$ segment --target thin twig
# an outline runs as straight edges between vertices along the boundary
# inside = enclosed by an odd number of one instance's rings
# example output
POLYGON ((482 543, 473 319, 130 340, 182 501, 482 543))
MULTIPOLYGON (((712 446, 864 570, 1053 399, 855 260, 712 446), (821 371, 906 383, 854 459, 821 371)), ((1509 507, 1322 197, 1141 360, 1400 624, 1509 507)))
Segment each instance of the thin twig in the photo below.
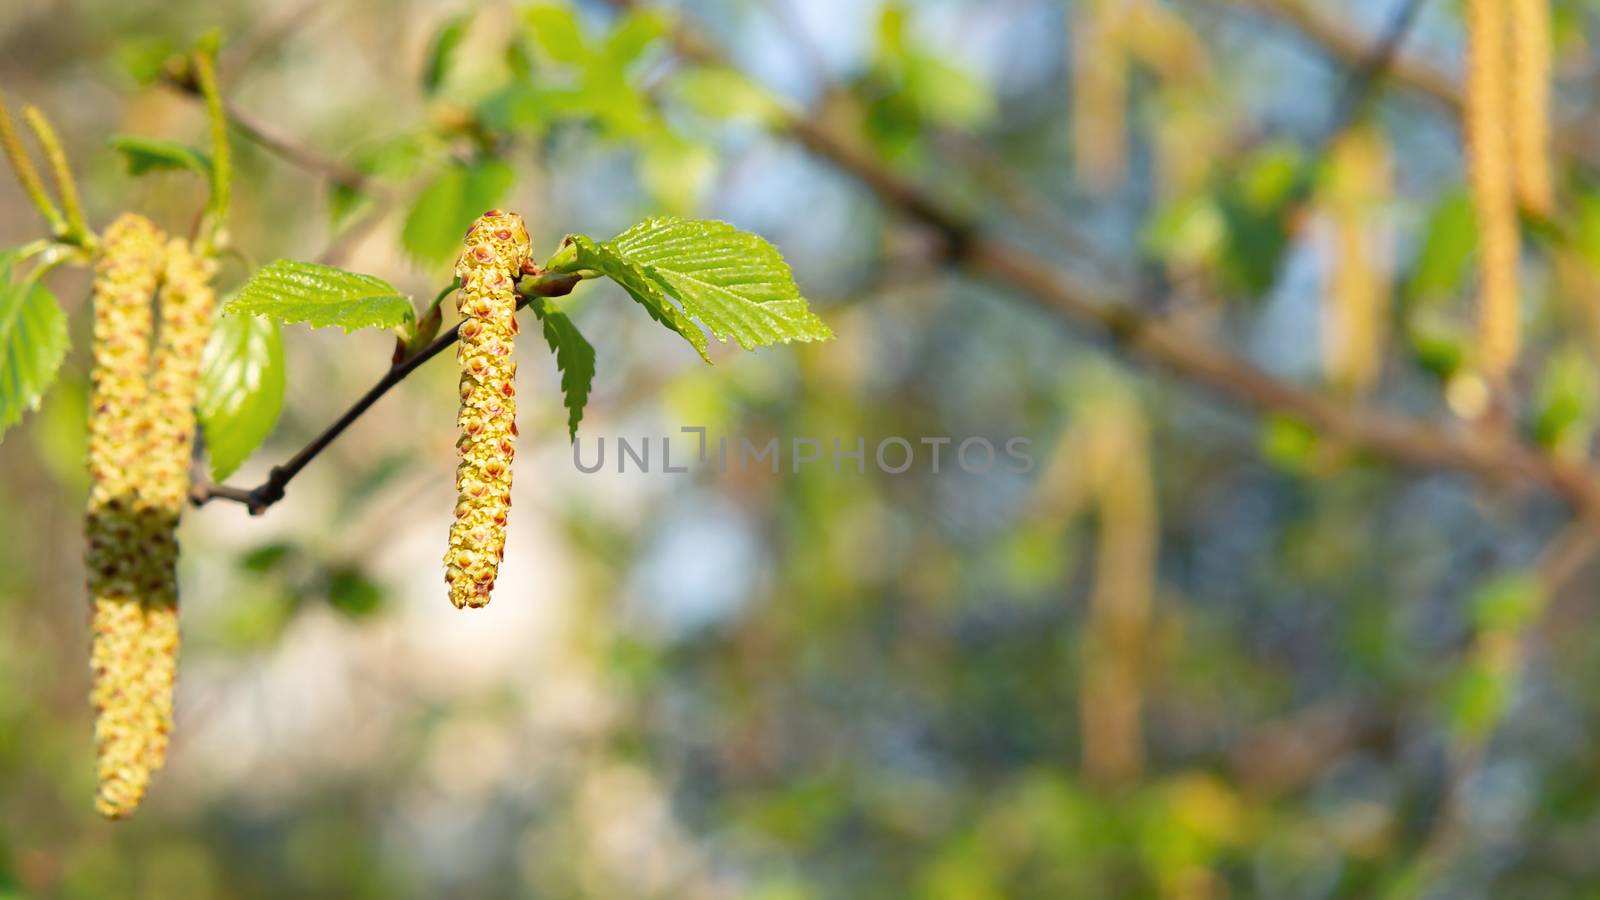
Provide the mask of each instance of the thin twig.
MULTIPOLYGON (((226 500, 246 505, 251 515, 258 515, 284 498, 288 484, 313 460, 384 395, 422 365, 455 343, 459 337, 459 323, 413 355, 395 364, 366 392, 333 423, 282 464, 272 468, 266 481, 251 489, 201 482, 190 488, 191 505, 200 506, 214 500, 226 500)), ((544 274, 524 279, 518 286, 518 309, 525 305, 530 297, 554 297, 568 295, 580 280, 581 276, 544 274)))

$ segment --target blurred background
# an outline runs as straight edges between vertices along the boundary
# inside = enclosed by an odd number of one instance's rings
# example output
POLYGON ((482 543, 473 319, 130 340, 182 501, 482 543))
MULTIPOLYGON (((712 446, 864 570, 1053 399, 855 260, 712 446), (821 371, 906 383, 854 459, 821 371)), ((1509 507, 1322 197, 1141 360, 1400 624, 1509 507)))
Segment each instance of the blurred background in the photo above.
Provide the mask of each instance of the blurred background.
MULTIPOLYGON (((0 897, 1199 898, 1248 897, 1592 897, 1600 887, 1600 639, 1590 538, 1549 494, 1369 457, 1291 418, 1258 415, 1122 350, 974 269, 947 266, 950 244, 802 139, 794 118, 1104 297, 1123 299, 1318 395, 1444 422, 1482 407, 1482 386, 1466 371, 1476 238, 1461 171, 1461 10, 1447 0, 690 0, 681 4, 11 0, 0 6, 0 89, 46 110, 62 127, 96 226, 131 208, 183 231, 204 202, 200 179, 168 171, 133 176, 107 140, 120 133, 204 143, 204 111, 160 79, 162 61, 220 27, 223 86, 241 120, 229 287, 276 257, 323 260, 388 279, 425 302, 447 281, 460 228, 491 204, 523 213, 542 258, 570 231, 606 238, 650 213, 723 218, 780 246, 837 341, 699 359, 607 283, 585 284, 566 306, 599 352, 597 388, 580 431, 584 450, 701 425, 713 440, 907 438, 919 453, 904 475, 830 465, 663 474, 575 468, 553 360, 525 329, 515 507, 501 580, 488 610, 452 610, 439 568, 453 503, 455 371, 436 359, 378 404, 259 518, 221 502, 190 512, 181 531, 184 640, 173 756, 132 821, 95 818, 81 539, 88 296, 82 271, 51 276, 72 317, 73 349, 59 386, 0 448, 0 897), (1029 439, 1030 469, 934 467, 924 438, 1029 439)), ((1585 459, 1596 427, 1600 194, 1584 131, 1597 78, 1594 0, 1554 3, 1562 227, 1530 228, 1523 274, 1528 349, 1516 373, 1516 427, 1553 459, 1585 459)), ((288 396, 276 431, 230 482, 251 486, 334 418, 388 365, 392 337, 284 328, 288 396)), ((44 233, 12 178, 0 178, 0 247, 44 233)))

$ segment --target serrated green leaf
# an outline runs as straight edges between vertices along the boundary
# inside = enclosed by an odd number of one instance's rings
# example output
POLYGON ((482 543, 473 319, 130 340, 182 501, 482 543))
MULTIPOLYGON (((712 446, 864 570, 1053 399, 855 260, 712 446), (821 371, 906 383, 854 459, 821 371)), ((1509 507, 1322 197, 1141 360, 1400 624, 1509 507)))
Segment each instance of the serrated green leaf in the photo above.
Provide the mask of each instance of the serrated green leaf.
POLYGON ((746 350, 777 343, 829 340, 834 336, 828 326, 810 310, 779 251, 764 239, 723 222, 659 217, 635 225, 605 245, 610 252, 637 266, 664 287, 689 316, 706 325, 719 340, 733 339, 746 350))
POLYGON ((209 176, 212 165, 210 156, 200 149, 180 142, 134 135, 115 135, 109 139, 109 145, 122 156, 127 167, 128 174, 136 176, 149 172, 178 170, 191 171, 204 177, 209 176))
POLYGON ((66 317, 53 295, 42 285, 30 279, 12 282, 14 254, 0 254, 0 434, 19 421, 25 410, 36 409, 42 396, 53 382, 68 348, 68 337, 66 317))
POLYGON ((599 245, 585 235, 570 236, 568 246, 552 260, 548 268, 562 272, 595 271, 616 282, 658 322, 686 339, 707 363, 711 362, 708 352, 709 342, 705 334, 674 305, 660 282, 635 263, 623 258, 604 245, 599 245))
POLYGON ((257 270, 226 305, 225 313, 266 316, 283 323, 305 323, 313 327, 338 326, 349 332, 365 327, 393 328, 414 320, 414 311, 410 299, 382 279, 318 264, 280 259, 257 270))
POLYGON ((565 405, 569 412, 569 437, 574 439, 593 383, 596 358, 593 346, 585 339, 565 312, 553 300, 537 298, 530 305, 542 323, 545 340, 556 357, 558 367, 562 374, 561 385, 565 405))
POLYGON ((451 260, 460 251, 463 233, 483 212, 496 206, 510 189, 515 179, 514 169, 499 160, 485 160, 469 165, 452 165, 419 195, 403 226, 402 243, 416 261, 433 265, 451 260))
POLYGON ((197 403, 199 420, 204 433, 213 479, 219 481, 229 476, 272 432, 282 411, 285 389, 285 368, 280 328, 276 322, 261 316, 234 314, 219 317, 203 355, 197 403))
POLYGON ((471 13, 461 13, 445 20, 431 41, 422 75, 422 84, 425 92, 430 95, 436 93, 448 74, 456 51, 465 36, 472 17, 471 13))

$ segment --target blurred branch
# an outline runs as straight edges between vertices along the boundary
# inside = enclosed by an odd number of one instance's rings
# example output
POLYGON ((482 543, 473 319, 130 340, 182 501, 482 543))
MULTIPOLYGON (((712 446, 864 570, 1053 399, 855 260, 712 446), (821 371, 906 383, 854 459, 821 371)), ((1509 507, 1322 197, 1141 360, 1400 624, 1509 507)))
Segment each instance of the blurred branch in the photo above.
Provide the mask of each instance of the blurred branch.
MULTIPOLYGON (((289 138, 282 136, 223 98, 219 105, 226 119, 242 136, 294 166, 324 178, 335 184, 369 193, 381 195, 384 191, 383 187, 367 174, 301 145, 289 138)), ((180 71, 168 71, 164 77, 166 84, 196 99, 201 97, 200 83, 191 65, 180 71)))
MULTIPOLYGON (((1050 261, 988 232, 809 117, 791 111, 777 123, 776 129, 862 183, 888 206, 936 231, 944 240, 944 258, 1110 339, 1129 354, 1250 408, 1284 415, 1316 429, 1324 438, 1406 466, 1466 473, 1491 484, 1522 482, 1547 489, 1587 514, 1600 516, 1600 482, 1589 467, 1557 458, 1512 437, 1481 433, 1392 412, 1351 406, 1337 399, 1285 382, 1225 349, 1129 302, 1131 298, 1098 296, 1056 268, 1050 261)), ((680 53, 694 61, 728 65, 720 52, 703 39, 687 17, 680 17, 673 38, 680 53)), ((637 0, 610 0, 617 8, 633 8, 637 0)))
MULTIPOLYGON (((288 484, 315 458, 384 395, 422 365, 458 341, 460 324, 458 324, 416 353, 397 362, 340 417, 284 463, 271 469, 267 480, 253 488, 243 488, 198 481, 190 490, 190 503, 200 507, 214 500, 224 500, 244 504, 252 515, 258 515, 284 498, 288 484)), ((518 310, 532 297, 557 297, 569 294, 580 280, 580 276, 544 274, 526 278, 518 285, 518 310)))

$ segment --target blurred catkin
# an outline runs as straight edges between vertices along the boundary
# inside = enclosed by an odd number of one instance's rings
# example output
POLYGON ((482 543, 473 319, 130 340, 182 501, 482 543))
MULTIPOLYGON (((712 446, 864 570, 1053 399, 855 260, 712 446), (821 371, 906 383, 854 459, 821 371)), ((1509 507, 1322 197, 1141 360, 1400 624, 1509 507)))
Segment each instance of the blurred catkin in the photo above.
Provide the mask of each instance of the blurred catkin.
POLYGON ((1073 114, 1072 120, 1074 156, 1079 179, 1093 189, 1115 188, 1126 175, 1127 140, 1126 109, 1128 89, 1128 58, 1119 36, 1123 4, 1117 0, 1092 0, 1076 5, 1079 13, 1073 25, 1074 76, 1072 82, 1073 114))
POLYGON ((1506 0, 1467 0, 1468 71, 1466 97, 1466 132, 1469 178, 1478 218, 1480 238, 1479 266, 1478 363, 1491 382, 1502 382, 1516 360, 1520 346, 1520 311, 1518 277, 1519 237, 1515 201, 1511 141, 1508 135, 1510 103, 1506 74, 1509 70, 1508 31, 1506 0))
POLYGON ((1335 252, 1323 308, 1322 337, 1324 371, 1330 383, 1349 394, 1366 394, 1378 379, 1386 336, 1388 286, 1382 264, 1380 214, 1391 183, 1387 149, 1379 130, 1369 126, 1350 129, 1336 139, 1330 151, 1329 174, 1321 202, 1332 226, 1335 252))
POLYGON ((1126 785, 1138 780, 1144 765, 1142 714, 1152 604, 1156 588, 1158 513, 1152 481, 1146 421, 1135 397, 1128 392, 1114 390, 1090 403, 1081 421, 1086 452, 1085 469, 1096 499, 1098 532, 1089 616, 1084 637, 1080 702, 1085 778, 1104 786, 1126 785))
POLYGON ((1549 150, 1552 61, 1552 44, 1549 0, 1510 0, 1512 141, 1517 195, 1523 208, 1537 216, 1548 217, 1554 212, 1554 191, 1549 150))
POLYGON ((491 209, 470 227, 455 271, 459 280, 458 309, 462 317, 457 355, 460 371, 458 499, 444 562, 451 600, 457 608, 487 605, 504 553, 506 523, 510 506, 511 468, 516 434, 514 337, 517 332, 515 283, 530 254, 530 242, 523 220, 517 215, 491 209))
POLYGON ((154 518, 149 499, 144 493, 146 449, 150 423, 147 413, 153 295, 161 273, 165 236, 144 217, 123 215, 106 230, 94 284, 93 364, 88 435, 91 485, 86 525, 88 585, 92 600, 91 701, 97 712, 96 739, 99 758, 98 811, 113 818, 128 814, 139 804, 170 730, 170 704, 155 698, 150 677, 152 658, 165 655, 166 613, 145 603, 164 581, 158 562, 146 552, 154 518))

